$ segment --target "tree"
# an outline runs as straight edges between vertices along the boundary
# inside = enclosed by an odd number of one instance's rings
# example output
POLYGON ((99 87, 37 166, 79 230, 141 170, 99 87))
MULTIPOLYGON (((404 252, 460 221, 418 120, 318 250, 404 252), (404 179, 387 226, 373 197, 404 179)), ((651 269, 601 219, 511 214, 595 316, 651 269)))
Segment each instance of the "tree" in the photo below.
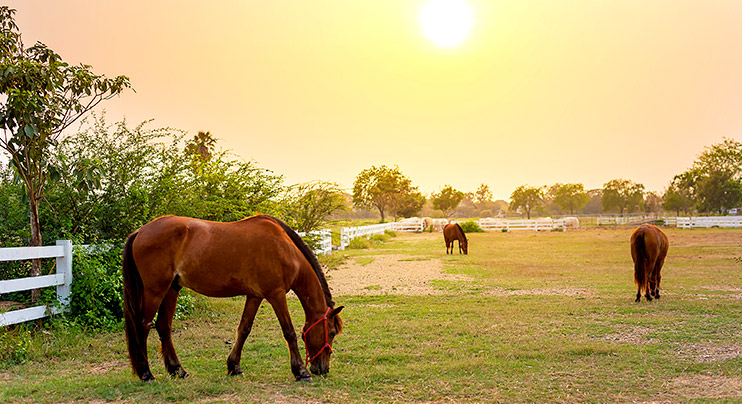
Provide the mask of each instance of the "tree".
POLYGON ((393 169, 383 165, 379 167, 373 166, 360 172, 354 181, 353 194, 353 201, 354 205, 360 208, 377 208, 380 214, 382 223, 385 219, 385 210, 390 209, 396 214, 395 207, 402 206, 401 201, 408 197, 408 194, 416 192, 417 188, 412 186, 410 179, 405 176, 396 165, 393 169))
POLYGON ((511 195, 511 201, 509 206, 509 210, 514 211, 521 209, 525 211, 528 219, 530 219, 532 209, 543 205, 543 192, 541 188, 531 187, 527 185, 522 185, 515 189, 511 195))
POLYGON ((431 195, 433 206, 436 209, 442 210, 446 219, 458 206, 464 197, 464 193, 455 189, 449 185, 445 185, 439 193, 435 193, 431 195))
POLYGON ((636 209, 642 209, 644 200, 644 185, 636 183, 630 180, 620 179, 614 179, 604 184, 602 196, 602 206, 604 211, 610 211, 615 210, 622 216, 624 210, 628 210, 628 213, 632 213, 636 209))
POLYGON ((742 201, 742 183, 738 180, 733 179, 733 174, 728 171, 714 171, 700 179, 697 184, 697 205, 700 211, 722 213, 728 209, 739 206, 742 201))
POLYGON ((209 160, 214 153, 217 140, 211 135, 209 131, 204 132, 200 130, 194 138, 187 143, 185 149, 186 154, 193 156, 195 160, 203 162, 209 160))
POLYGON ((344 211, 348 209, 343 191, 337 184, 328 182, 314 181, 289 187, 284 198, 283 207, 284 211, 282 215, 288 225, 298 231, 307 232, 318 229, 328 216, 338 211, 344 211))
POLYGON ((664 201, 662 205, 665 210, 675 211, 677 216, 680 216, 680 213, 688 214, 694 205, 694 198, 692 189, 687 184, 683 175, 682 174, 676 176, 665 192, 663 196, 664 201))
POLYGON ((574 214, 578 210, 582 209, 590 200, 590 198, 585 191, 583 184, 562 184, 558 183, 549 188, 549 195, 555 204, 563 211, 569 211, 570 214, 574 214))
MULTIPOLYGON (((29 204, 30 234, 30 246, 38 246, 42 244, 39 216, 39 203, 44 194, 44 187, 49 175, 49 150, 57 141, 63 130, 100 103, 117 95, 130 86, 127 76, 118 76, 111 79, 93 73, 88 65, 71 66, 64 62, 59 55, 40 42, 26 49, 22 42, 20 33, 14 19, 15 10, 3 5, 0 9, 0 93, 6 98, 0 109, 0 128, 4 134, 0 141, 0 147, 10 155, 10 161, 26 190, 29 204)), ((40 260, 34 260, 31 276, 40 276, 40 260)), ((36 289, 32 297, 37 297, 39 293, 36 289)))
POLYGON ((487 184, 480 184, 480 185, 473 195, 473 200, 477 205, 477 207, 481 207, 479 205, 492 201, 493 196, 487 184))
POLYGON ((413 190, 396 198, 393 205, 393 212, 395 217, 412 217, 419 214, 427 199, 419 191, 413 190))

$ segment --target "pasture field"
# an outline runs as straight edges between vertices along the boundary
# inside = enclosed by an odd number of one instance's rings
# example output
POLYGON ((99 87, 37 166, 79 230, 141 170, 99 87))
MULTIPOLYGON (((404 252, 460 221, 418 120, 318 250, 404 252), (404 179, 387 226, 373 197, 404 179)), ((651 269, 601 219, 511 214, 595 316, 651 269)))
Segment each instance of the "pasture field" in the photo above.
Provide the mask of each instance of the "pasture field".
MULTIPOLYGON (((346 266, 369 268, 391 255, 398 263, 414 263, 417 268, 440 267, 445 274, 428 282, 413 295, 398 293, 408 285, 365 284, 353 291, 333 296, 344 309, 345 332, 337 337, 330 374, 309 384, 294 382, 289 369, 287 349, 271 307, 263 303, 243 353, 241 377, 226 377, 226 361, 244 303, 243 299, 197 298, 197 314, 174 322, 174 343, 184 366, 192 375, 184 380, 168 378, 156 352, 158 343, 154 331, 150 337, 150 358, 157 383, 142 384, 130 374, 123 333, 92 334, 64 328, 36 332, 29 344, 30 360, 19 365, 0 365, 0 402, 42 403, 87 401, 100 402, 253 402, 268 403, 323 402, 352 403, 375 402, 590 402, 603 403, 626 402, 742 402, 742 265, 733 258, 742 256, 742 229, 666 230, 671 245, 663 272, 662 299, 636 304, 629 244, 630 228, 554 232, 470 233, 470 255, 446 255, 441 233, 402 234, 370 249, 335 252, 334 266, 344 254, 346 266)), ((304 316, 296 298, 289 299, 295 328, 300 329, 304 316)), ((330 287, 348 268, 328 270, 330 287)), ((386 258, 385 271, 401 270, 386 258)))

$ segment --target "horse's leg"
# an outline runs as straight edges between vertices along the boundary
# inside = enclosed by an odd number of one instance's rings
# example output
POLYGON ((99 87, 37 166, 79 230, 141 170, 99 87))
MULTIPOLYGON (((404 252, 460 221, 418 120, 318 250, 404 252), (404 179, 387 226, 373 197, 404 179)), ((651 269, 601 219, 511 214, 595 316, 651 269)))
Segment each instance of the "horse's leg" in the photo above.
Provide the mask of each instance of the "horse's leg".
POLYGON ((446 254, 449 254, 449 247, 451 250, 451 255, 453 251, 452 241, 446 240, 445 239, 446 247, 446 254))
POLYGON ((242 371, 240 365, 241 355, 244 343, 250 332, 256 314, 262 301, 262 298, 251 297, 247 297, 241 320, 237 332, 237 337, 227 361, 227 365, 228 375, 241 375, 242 371))
POLYGON ((267 299, 272 306, 281 326, 284 337, 289 347, 290 355, 291 370, 297 381, 311 381, 311 375, 307 370, 302 360, 300 352, 297 343, 297 338, 290 316, 288 309, 285 295, 279 292, 267 299))
POLYGON ((174 377, 186 378, 188 374, 183 368, 176 355, 171 336, 172 326, 172 322, 175 312, 177 304, 177 300, 179 293, 179 289, 171 287, 168 291, 160 306, 158 313, 157 320, 155 324, 161 343, 161 355, 167 370, 170 375, 174 377))
POLYGON ((647 288, 645 292, 645 298, 649 301, 653 300, 651 293, 653 290, 653 273, 656 261, 656 258, 649 260, 648 264, 645 270, 650 272, 647 275, 648 278, 647 283, 647 288))
POLYGON ((656 283, 655 298, 659 299, 660 297, 660 291, 661 273, 661 269, 664 263, 664 258, 662 259, 658 259, 654 269, 655 271, 656 283))
POLYGON ((152 292, 152 290, 145 287, 143 293, 142 322, 142 326, 139 330, 138 340, 140 341, 140 356, 136 362, 135 371, 143 382, 154 381, 155 379, 150 370, 147 351, 147 339, 152 326, 152 322, 159 307, 167 291, 165 289, 158 295, 152 292))

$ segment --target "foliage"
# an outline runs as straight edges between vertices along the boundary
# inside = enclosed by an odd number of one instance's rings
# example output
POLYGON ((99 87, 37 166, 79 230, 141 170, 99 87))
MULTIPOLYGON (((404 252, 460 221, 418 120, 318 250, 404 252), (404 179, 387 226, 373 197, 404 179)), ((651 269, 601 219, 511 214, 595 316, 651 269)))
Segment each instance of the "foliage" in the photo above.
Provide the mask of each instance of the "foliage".
POLYGON ((392 212, 395 217, 412 217, 419 214, 426 201, 425 195, 415 190, 410 190, 409 192, 399 195, 394 201, 392 205, 392 212))
POLYGON ((493 196, 488 185, 484 184, 480 184, 479 188, 474 192, 474 196, 473 200, 478 206, 484 203, 492 201, 493 196))
POLYGON ((50 188, 49 207, 45 220, 54 227, 64 229, 88 242, 94 242, 96 238, 109 239, 122 239, 137 228, 158 216, 170 214, 194 217, 217 221, 235 221, 258 212, 275 213, 278 195, 283 189, 281 177, 257 167, 254 162, 234 161, 227 152, 214 152, 208 160, 201 160, 190 155, 181 148, 182 133, 168 128, 148 129, 146 121, 131 129, 123 122, 107 126, 104 119, 95 117, 90 126, 64 139, 55 150, 55 159, 73 165, 83 164, 87 161, 96 166, 99 177, 98 185, 91 189, 77 186, 77 176, 62 174, 57 182, 50 188))
POLYGON ((346 201, 342 190, 338 184, 319 181, 315 181, 288 187, 283 199, 281 216, 287 224, 298 231, 307 232, 318 229, 328 216, 339 211, 347 211, 346 201))
POLYGON ((445 185, 440 192, 431 195, 433 206, 436 209, 443 211, 444 216, 447 217, 458 207, 464 197, 464 193, 455 189, 449 185, 445 185))
MULTIPOLYGON (((30 246, 42 246, 41 227, 39 217, 39 203, 45 194, 45 184, 55 171, 50 160, 50 150, 56 143, 63 130, 103 101, 114 97, 130 86, 127 76, 118 76, 111 79, 93 73, 89 65, 71 66, 62 60, 60 56, 40 42, 28 48, 24 47, 19 30, 14 20, 15 10, 0 5, 0 93, 4 99, 0 109, 0 148, 9 154, 11 163, 19 179, 24 185, 29 204, 30 246)), ((41 275, 40 260, 33 260, 31 276, 41 275)), ((34 298, 38 297, 39 290, 33 290, 34 298)))
POLYGON ((531 187, 527 185, 522 185, 515 189, 511 195, 511 201, 509 207, 510 211, 516 211, 521 208, 526 214, 528 219, 530 219, 532 209, 543 205, 543 192, 541 188, 531 187))
POLYGON ((21 326, 11 330, 7 327, 0 328, 0 364, 5 365, 16 365, 24 363, 29 360, 31 345, 31 337, 30 333, 25 327, 21 326))
POLYGON ((548 193, 549 196, 558 207, 563 211, 567 211, 572 214, 584 208, 590 199, 584 189, 584 184, 565 184, 557 183, 550 187, 548 193))
POLYGON ((188 155, 192 156, 195 164, 201 163, 209 160, 215 152, 215 148, 217 141, 211 134, 209 131, 204 132, 200 130, 194 138, 187 142, 184 151, 188 155))
POLYGON ((483 233, 484 231, 478 224, 475 220, 469 220, 465 222, 460 224, 461 227, 465 234, 466 233, 483 233))
POLYGON ((381 221, 385 221, 385 211, 390 210, 392 214, 399 215, 401 211, 406 213, 417 205, 414 204, 419 202, 419 196, 410 194, 417 194, 417 187, 413 187, 410 180, 396 166, 392 168, 383 165, 379 167, 373 166, 360 172, 354 181, 353 192, 353 202, 356 207, 363 208, 374 208, 378 210, 381 216, 381 221))
POLYGON ((79 324, 96 329, 113 329, 118 326, 123 317, 122 294, 123 288, 121 270, 121 247, 117 245, 103 245, 95 245, 87 249, 77 247, 74 252, 73 259, 73 281, 71 290, 69 318, 79 324))
POLYGON ((693 208, 706 213, 712 212, 721 213, 742 203, 742 192, 739 187, 742 180, 742 143, 731 139, 725 139, 720 143, 706 148, 694 162, 691 168, 680 174, 675 176, 668 189, 665 196, 666 203, 665 208, 671 210, 688 212, 693 208))
POLYGON ((602 196, 602 206, 604 211, 616 211, 623 216, 624 210, 628 210, 628 214, 636 210, 643 208, 644 200, 644 185, 636 183, 630 180, 620 179, 614 179, 604 184, 602 196))
POLYGON ((364 237, 358 237, 351 239, 347 247, 349 249, 368 249, 372 247, 373 246, 373 242, 368 238, 364 237))

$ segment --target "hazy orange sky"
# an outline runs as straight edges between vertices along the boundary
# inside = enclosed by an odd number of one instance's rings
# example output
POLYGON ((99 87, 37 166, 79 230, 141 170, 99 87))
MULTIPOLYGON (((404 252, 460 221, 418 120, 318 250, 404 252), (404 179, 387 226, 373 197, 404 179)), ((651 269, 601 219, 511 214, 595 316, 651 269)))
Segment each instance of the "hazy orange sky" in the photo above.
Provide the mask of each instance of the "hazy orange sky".
POLYGON ((728 0, 506 0, 469 0, 477 22, 469 41, 459 48, 439 50, 422 36, 416 15, 425 0, 313 1, 21 1, 4 1, 14 9, 26 46, 41 40, 71 63, 84 62, 107 76, 128 75, 136 91, 104 103, 109 123, 125 118, 132 125, 154 117, 153 127, 167 126, 187 130, 192 137, 198 130, 210 130, 222 147, 285 176, 287 184, 315 180, 332 181, 350 189, 357 173, 373 165, 397 165, 426 194, 449 184, 465 192, 475 190, 480 183, 488 184, 496 198, 508 199, 516 186, 576 182, 595 189, 614 178, 627 178, 643 184, 650 190, 662 192, 674 175, 686 170, 701 151, 725 137, 742 140, 742 1, 728 0))

